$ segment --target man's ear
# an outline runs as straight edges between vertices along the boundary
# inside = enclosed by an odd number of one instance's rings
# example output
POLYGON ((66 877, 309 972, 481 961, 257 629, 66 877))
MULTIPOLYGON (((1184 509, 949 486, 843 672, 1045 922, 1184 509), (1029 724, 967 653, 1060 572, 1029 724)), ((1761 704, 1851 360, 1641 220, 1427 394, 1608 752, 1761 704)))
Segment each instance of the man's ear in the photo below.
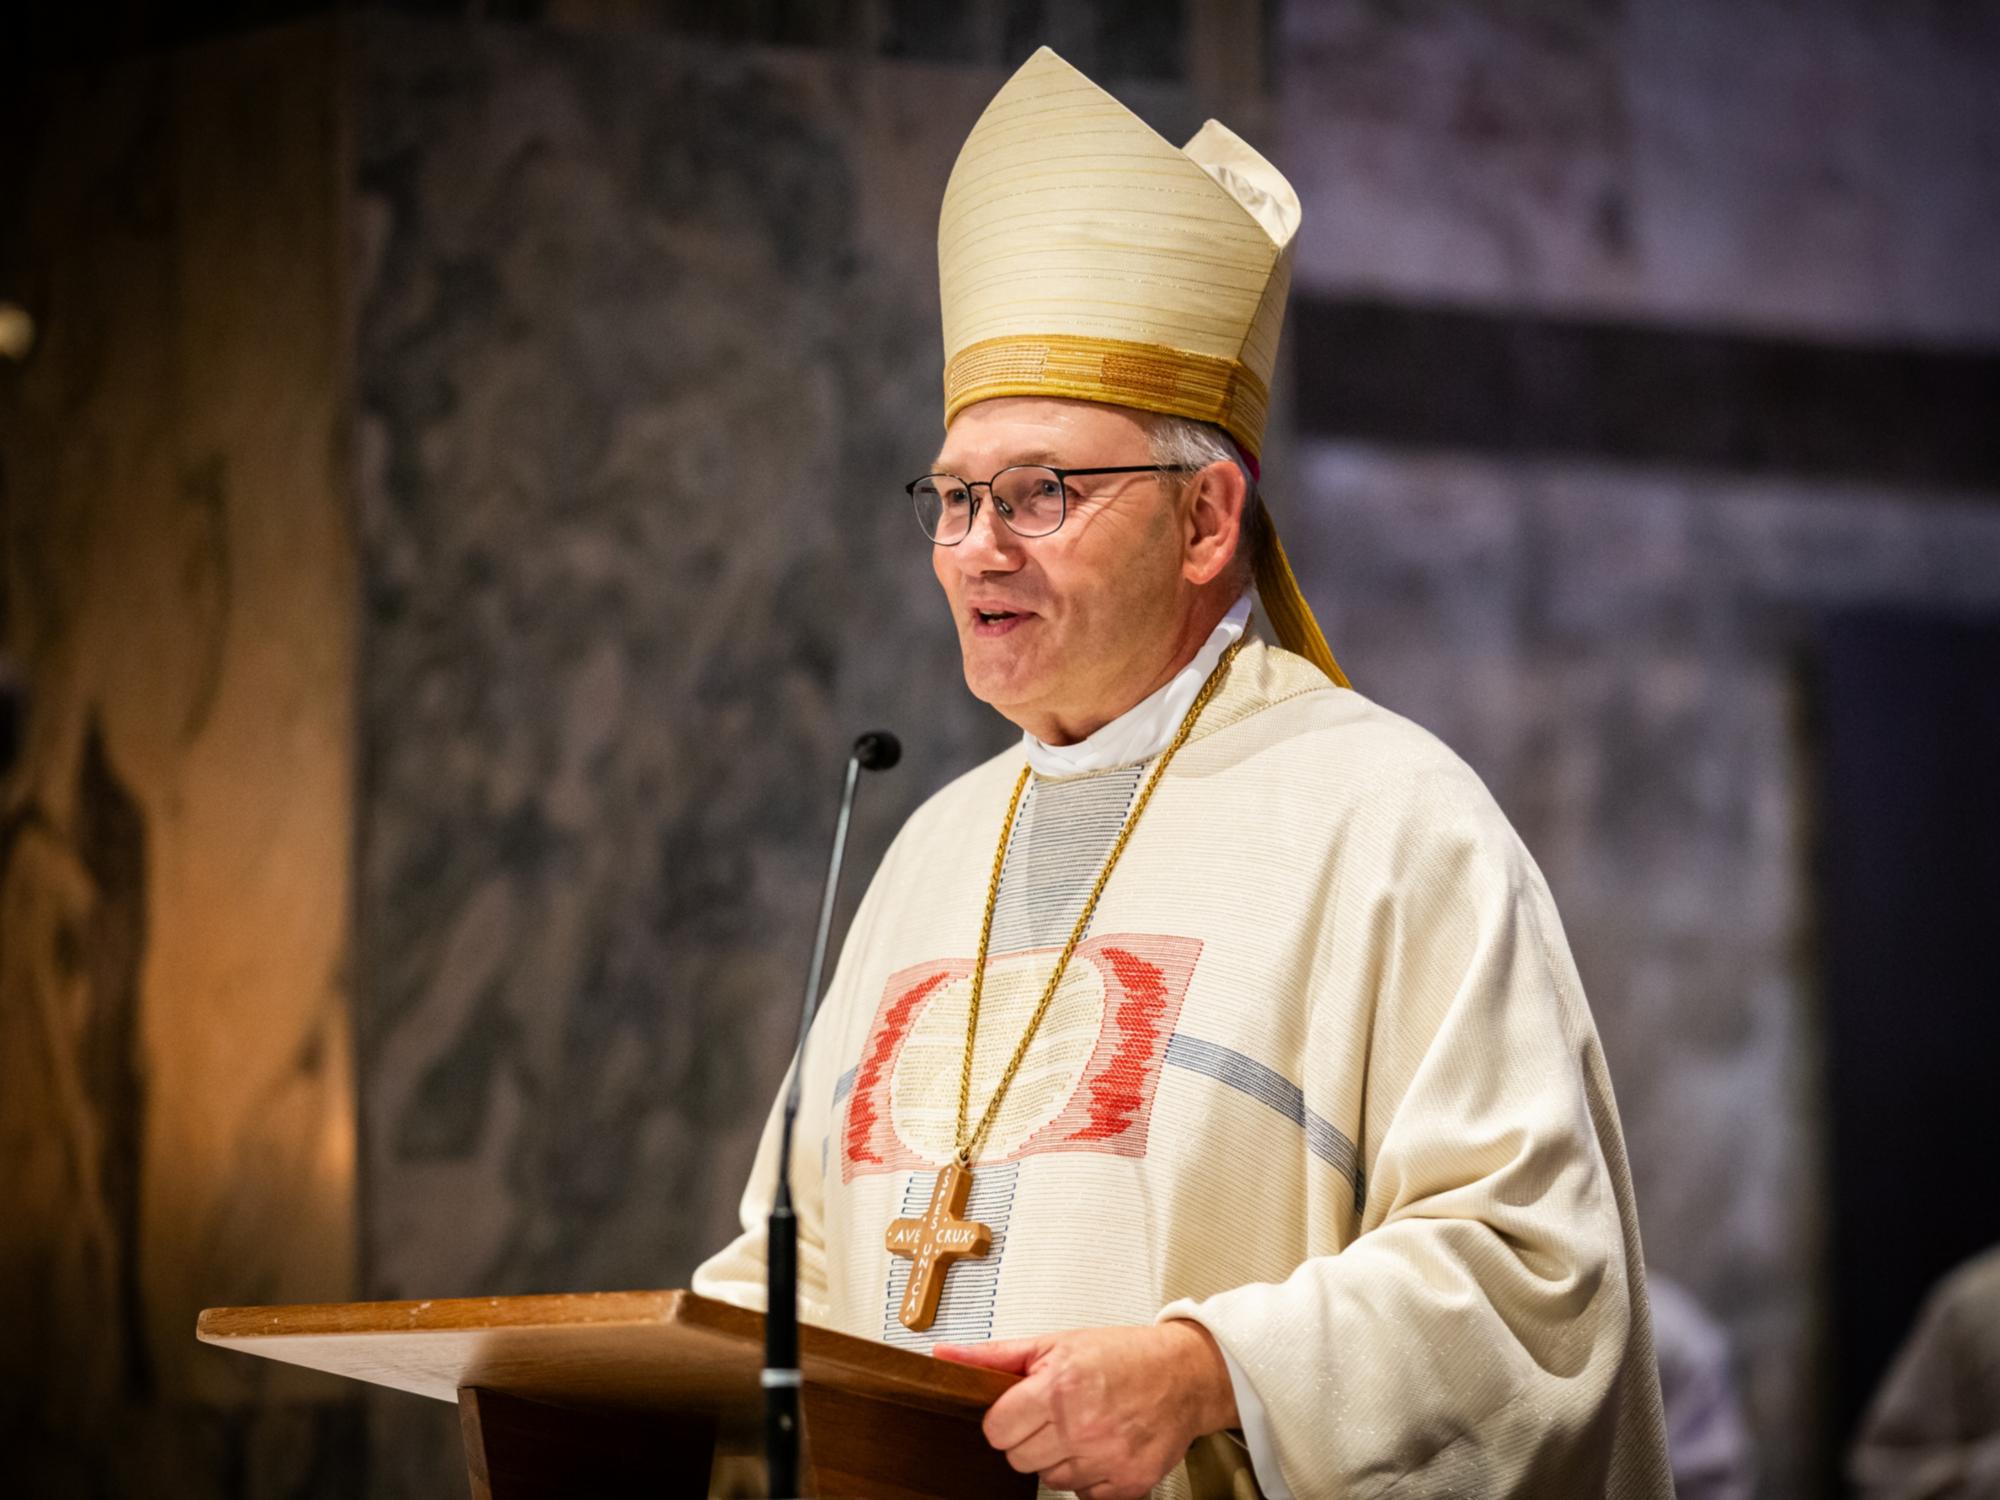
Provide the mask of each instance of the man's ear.
POLYGON ((1237 556, 1245 539, 1244 527, 1249 496, 1246 477, 1239 465, 1218 459, 1189 477, 1183 494, 1184 578, 1199 587, 1222 575, 1237 556))

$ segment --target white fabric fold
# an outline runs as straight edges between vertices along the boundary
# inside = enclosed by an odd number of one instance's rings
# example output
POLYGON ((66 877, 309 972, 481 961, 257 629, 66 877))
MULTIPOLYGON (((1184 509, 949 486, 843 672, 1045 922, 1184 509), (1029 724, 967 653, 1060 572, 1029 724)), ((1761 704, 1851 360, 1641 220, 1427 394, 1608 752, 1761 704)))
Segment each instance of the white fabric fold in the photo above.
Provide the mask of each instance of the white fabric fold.
POLYGON ((1165 748, 1224 651, 1248 631, 1256 594, 1250 589, 1237 600, 1192 659, 1165 685, 1082 741, 1067 746, 1052 746, 1024 731, 1023 742, 1029 761, 1038 775, 1055 779, 1111 769, 1147 760, 1165 748))

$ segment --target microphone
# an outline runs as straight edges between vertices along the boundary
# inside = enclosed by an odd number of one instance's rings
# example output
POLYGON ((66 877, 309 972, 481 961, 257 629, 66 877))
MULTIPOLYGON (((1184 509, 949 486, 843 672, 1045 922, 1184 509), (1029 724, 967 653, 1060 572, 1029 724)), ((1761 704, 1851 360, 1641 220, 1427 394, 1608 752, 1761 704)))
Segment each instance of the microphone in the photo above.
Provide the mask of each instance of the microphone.
POLYGON ((792 1500, 799 1495, 799 1401, 801 1385, 798 1350, 797 1224, 792 1202, 789 1169, 795 1122, 800 1106, 805 1046, 820 996, 823 967, 857 782, 861 771, 890 770, 900 759, 901 745, 893 734, 880 730, 862 734, 853 744, 847 766, 810 964, 790 1082, 783 1110, 776 1190, 767 1228, 767 1295, 765 1363, 761 1379, 764 1396, 768 1494, 775 1500, 792 1500))

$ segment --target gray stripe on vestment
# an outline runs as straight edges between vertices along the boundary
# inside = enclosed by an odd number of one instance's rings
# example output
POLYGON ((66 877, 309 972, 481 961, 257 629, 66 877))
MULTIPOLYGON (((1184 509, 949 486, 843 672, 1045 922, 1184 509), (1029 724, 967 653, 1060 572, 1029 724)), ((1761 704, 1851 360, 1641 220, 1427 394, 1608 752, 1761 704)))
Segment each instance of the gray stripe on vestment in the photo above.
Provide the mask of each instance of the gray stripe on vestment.
POLYGON ((1216 1043, 1178 1033, 1170 1038, 1164 1059, 1168 1064, 1212 1078, 1270 1106, 1304 1130, 1308 1150, 1351 1181, 1355 1209, 1360 1212, 1364 1201, 1364 1188, 1357 1150, 1352 1141, 1329 1121, 1306 1106, 1302 1088, 1268 1066, 1238 1051, 1216 1043))
POLYGON ((1008 846, 989 951, 996 955, 1028 949, 1059 946, 1066 941, 1128 813, 1148 764, 1054 781, 1032 776, 1008 846))

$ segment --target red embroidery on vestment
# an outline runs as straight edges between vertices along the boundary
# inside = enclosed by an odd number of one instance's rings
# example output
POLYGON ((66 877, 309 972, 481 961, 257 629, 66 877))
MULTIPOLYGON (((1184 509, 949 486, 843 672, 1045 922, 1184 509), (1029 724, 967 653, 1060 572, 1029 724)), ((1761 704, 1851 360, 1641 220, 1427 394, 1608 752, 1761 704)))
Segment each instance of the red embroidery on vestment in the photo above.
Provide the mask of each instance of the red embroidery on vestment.
POLYGON ((1167 991, 1161 969, 1123 948, 1106 948, 1104 956, 1123 986, 1126 997, 1118 1006, 1116 1020, 1123 1034, 1107 1068, 1090 1086, 1089 1122, 1069 1138, 1077 1142, 1109 1139, 1127 1131, 1146 1098, 1148 1063, 1156 1067, 1159 1050, 1155 1047, 1163 1033, 1158 1022, 1167 991))
MULTIPOLYGON (((1136 1158, 1145 1156, 1152 1105, 1168 1038, 1173 1034, 1202 946, 1199 940, 1162 935, 1118 934, 1093 939, 1078 946, 1071 967, 1094 966, 1104 986, 1103 1014, 1095 1044, 1070 1093, 1047 1123, 999 1160, 1012 1160, 1053 1151, 1088 1151, 1136 1158)), ((950 983, 970 975, 971 961, 957 958, 913 966, 889 977, 859 1065, 843 1131, 841 1178, 936 1165, 905 1144, 892 1123, 890 1096, 904 1042, 919 1014, 950 983)))
MULTIPOLYGON (((873 1143, 879 1118, 886 1111, 889 1068, 898 1052, 907 1029, 922 1003, 954 973, 948 967, 932 973, 912 984, 891 1002, 885 994, 885 1005, 871 1034, 866 1056, 857 1072, 845 1136, 845 1160, 850 1163, 868 1162, 883 1167, 883 1158, 873 1143)), ((910 970, 892 979, 888 994, 895 994, 898 981, 908 977, 910 970)), ((970 965, 960 965, 957 972, 964 972, 970 965)))

